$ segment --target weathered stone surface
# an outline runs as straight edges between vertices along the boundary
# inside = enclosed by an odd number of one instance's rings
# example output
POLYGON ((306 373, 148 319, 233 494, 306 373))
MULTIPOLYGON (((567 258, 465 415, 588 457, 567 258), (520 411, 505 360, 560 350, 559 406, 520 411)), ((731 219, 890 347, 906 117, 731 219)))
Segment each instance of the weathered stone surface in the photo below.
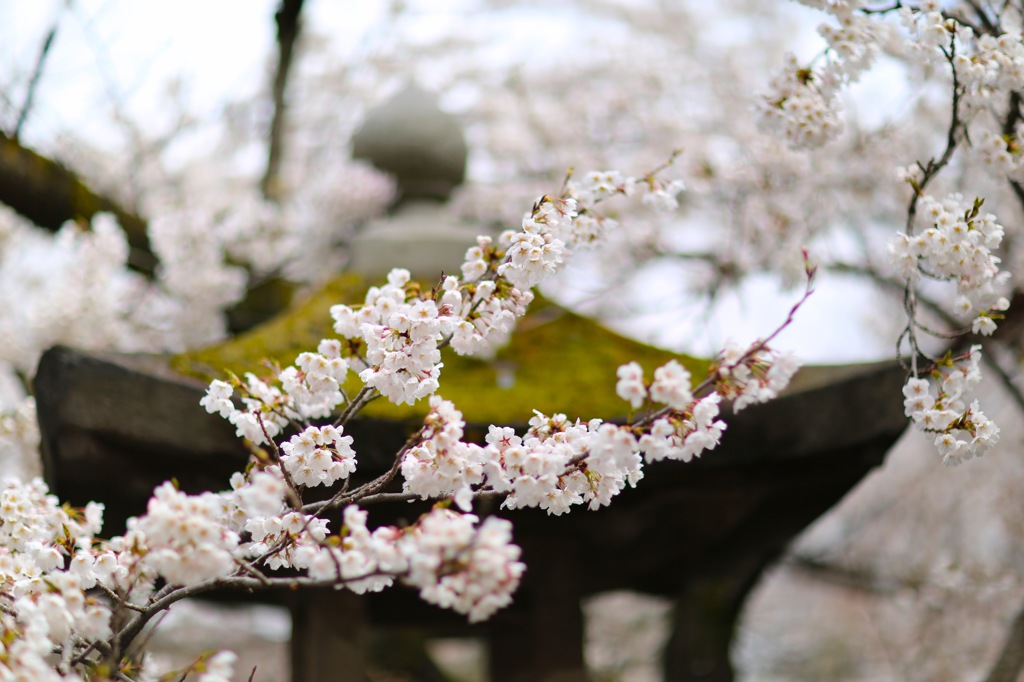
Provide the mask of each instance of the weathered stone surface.
POLYGON ((439 108, 434 98, 416 85, 410 84, 395 96, 368 113, 366 121, 352 138, 353 158, 368 160, 378 168, 395 176, 398 184, 401 198, 446 200, 454 188, 463 182, 468 152, 462 131, 457 121, 439 108))
POLYGON ((458 275, 468 247, 476 243, 476 235, 486 231, 484 227, 460 222, 453 219, 449 210, 437 202, 416 201, 403 204, 391 215, 383 219, 370 221, 352 241, 348 269, 369 279, 382 280, 393 267, 403 267, 411 271, 414 280, 434 283, 440 281, 441 273, 458 275))
POLYGON ((176 477, 185 491, 224 489, 231 471, 245 465, 246 456, 231 426, 217 416, 208 414, 197 404, 205 389, 203 384, 168 371, 165 357, 89 354, 58 346, 44 353, 34 382, 41 430, 44 477, 60 498, 79 505, 93 498, 107 504, 108 531, 118 531, 128 515, 141 513, 154 486, 176 477))
POLYGON ((458 274, 467 249, 475 243, 477 235, 487 233, 487 227, 458 221, 443 203, 464 179, 468 151, 458 121, 440 109, 433 97, 415 85, 411 84, 391 99, 369 112, 365 122, 352 139, 353 157, 365 159, 394 176, 398 191, 398 202, 391 214, 363 225, 350 244, 348 270, 369 278, 383 278, 392 267, 407 267, 418 281, 436 283, 442 273, 458 274))

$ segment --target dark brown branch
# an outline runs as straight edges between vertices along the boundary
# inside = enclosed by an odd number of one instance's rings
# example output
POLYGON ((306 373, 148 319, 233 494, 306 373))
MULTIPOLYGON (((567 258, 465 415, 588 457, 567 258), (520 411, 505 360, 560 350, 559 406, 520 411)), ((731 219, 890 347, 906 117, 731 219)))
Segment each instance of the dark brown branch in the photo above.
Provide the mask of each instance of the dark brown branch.
MULTIPOLYGON (((906 283, 894 277, 885 275, 871 267, 847 263, 834 263, 826 265, 827 269, 837 272, 862 275, 866 276, 879 285, 897 292, 903 292, 906 288, 906 283)), ((1024 393, 1014 382, 1012 377, 990 353, 984 353, 983 359, 988 367, 996 373, 1001 383, 1008 392, 1013 401, 1024 414, 1024 393)), ((1002 343, 1015 351, 1020 347, 1019 315, 1008 311, 1009 317, 999 325, 994 341, 1002 343)), ((923 304, 945 324, 955 330, 961 325, 960 321, 947 311, 937 302, 927 297, 917 294, 916 303, 923 304)), ((985 339, 974 334, 968 334, 947 349, 954 350, 976 343, 983 343, 985 339)), ((955 331, 950 333, 950 338, 962 335, 955 331)), ((1012 312, 1020 309, 1011 307, 1012 312)))
POLYGON ((918 200, 922 196, 927 185, 940 171, 948 165, 958 144, 958 134, 962 127, 960 115, 960 106, 964 91, 959 79, 956 69, 956 43, 955 38, 951 38, 949 50, 942 49, 950 66, 952 78, 952 95, 951 116, 946 138, 946 146, 939 160, 932 158, 925 164, 917 163, 923 174, 921 179, 914 187, 914 192, 908 207, 906 229, 907 234, 911 234, 918 200))
POLYGON ((1013 90, 1010 94, 1007 109, 1007 114, 1003 124, 1003 135, 1008 136, 1015 136, 1017 124, 1021 119, 1021 105, 1022 103, 1020 91, 1013 90))
POLYGON ((90 220, 96 213, 107 212, 113 214, 126 234, 130 249, 128 266, 142 273, 151 274, 156 267, 156 259, 151 250, 144 220, 120 206, 117 202, 90 189, 75 173, 59 163, 43 156, 0 133, 0 201, 40 227, 56 232, 67 220, 90 220))
POLYGON ((272 588, 290 590, 330 587, 335 587, 382 575, 390 575, 383 572, 374 571, 366 574, 343 579, 336 578, 324 579, 317 579, 306 577, 278 577, 262 579, 245 576, 236 576, 212 579, 188 587, 172 586, 162 591, 160 598, 152 601, 145 612, 136 614, 110 640, 110 661, 117 661, 150 620, 179 601, 217 590, 236 590, 252 592, 256 590, 267 589, 265 580, 269 580, 272 588))
MULTIPOLYGON (((958 135, 961 131, 960 106, 965 90, 960 82, 956 67, 956 39, 954 34, 950 39, 949 49, 941 49, 949 64, 952 78, 952 101, 950 122, 947 131, 946 146, 938 161, 933 157, 924 165, 918 160, 917 164, 922 174, 920 180, 911 181, 913 192, 907 209, 905 231, 907 235, 912 235, 919 201, 929 183, 951 160, 958 143, 958 135)), ((917 338, 918 324, 916 319, 917 293, 916 287, 908 285, 905 290, 904 305, 908 323, 900 337, 900 344, 905 337, 910 348, 911 370, 916 377, 918 356, 922 354, 917 338)))
POLYGON ((294 47, 300 31, 300 16, 304 0, 283 0, 275 15, 277 27, 278 60, 274 79, 272 93, 274 108, 269 135, 269 148, 266 170, 261 182, 261 191, 266 199, 277 199, 280 193, 279 178, 287 106, 285 95, 294 52, 294 47))

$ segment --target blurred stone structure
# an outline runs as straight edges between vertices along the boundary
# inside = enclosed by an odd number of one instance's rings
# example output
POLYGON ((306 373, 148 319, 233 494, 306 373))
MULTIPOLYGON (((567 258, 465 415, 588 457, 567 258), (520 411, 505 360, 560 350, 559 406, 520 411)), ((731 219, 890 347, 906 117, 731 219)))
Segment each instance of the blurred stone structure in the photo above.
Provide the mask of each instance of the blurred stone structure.
MULTIPOLYGON (((476 512, 510 517, 528 569, 514 603, 486 623, 470 626, 464 618, 423 603, 411 591, 396 588, 362 598, 345 591, 253 594, 241 598, 288 604, 293 616, 292 682, 361 681, 367 679, 370 632, 401 631, 437 636, 475 637, 487 641, 491 682, 567 682, 584 680, 582 597, 622 589, 674 598, 673 632, 664 653, 665 680, 732 680, 729 648, 737 615, 755 580, 801 530, 840 499, 877 464, 906 426, 901 398, 902 370, 894 363, 805 368, 781 399, 725 417, 729 425, 720 447, 693 463, 662 462, 651 466, 637 489, 624 492, 609 508, 550 517, 535 510, 509 512, 484 502, 476 512)), ((107 503, 109 534, 130 515, 142 513, 153 486, 173 477, 186 492, 225 488, 231 472, 243 466, 248 455, 229 424, 198 406, 206 384, 186 374, 219 372, 219 355, 192 354, 182 358, 96 354, 60 347, 47 351, 39 366, 36 385, 46 478, 56 494, 76 505, 94 499, 107 503)), ((352 267, 358 278, 343 287, 352 296, 394 264, 407 265, 427 283, 457 269, 477 230, 452 223, 442 203, 463 178, 467 151, 459 129, 423 92, 411 87, 373 114, 353 142, 355 154, 396 175, 402 197, 389 217, 368 226, 352 246, 352 267)), ((490 421, 515 424, 530 415, 521 406, 621 421, 625 404, 613 396, 615 369, 626 358, 653 366, 676 356, 614 335, 594 323, 540 300, 508 345, 492 362, 445 357, 445 396, 465 395, 466 437, 482 439, 490 421)), ((345 429, 354 436, 362 475, 383 472, 415 423, 415 416, 375 403, 345 429)), ((293 330, 313 325, 284 320, 227 343, 224 348, 253 347, 266 355, 293 330)), ((398 645, 372 655, 372 664, 400 667, 417 680, 445 679, 424 660, 401 663, 398 645)), ((373 507, 373 523, 414 518, 425 506, 373 507)), ((330 334, 323 302, 306 306, 322 315, 322 334, 330 334)))
POLYGON ((379 279, 397 265, 409 268, 414 278, 427 283, 436 282, 440 273, 457 274, 467 248, 475 243, 479 227, 454 221, 445 206, 453 190, 463 182, 468 151, 461 128, 451 116, 441 111, 432 97, 417 86, 410 84, 392 99, 369 115, 367 120, 355 134, 352 141, 353 157, 368 161, 397 179, 398 196, 391 212, 386 218, 372 221, 361 230, 350 246, 350 270, 370 279, 379 279))

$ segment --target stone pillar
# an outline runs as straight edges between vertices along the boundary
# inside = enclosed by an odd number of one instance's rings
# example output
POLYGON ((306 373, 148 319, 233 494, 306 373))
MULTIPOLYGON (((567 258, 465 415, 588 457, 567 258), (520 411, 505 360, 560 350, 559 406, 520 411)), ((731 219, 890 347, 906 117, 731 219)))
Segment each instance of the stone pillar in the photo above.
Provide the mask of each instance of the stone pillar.
POLYGON ((292 622, 291 655, 292 682, 366 682, 367 627, 363 600, 349 590, 304 590, 294 594, 291 605, 292 622))
POLYGON ((664 652, 665 679, 681 682, 732 682, 734 676, 730 659, 730 648, 735 622, 736 603, 741 601, 736 584, 728 578, 709 577, 694 577, 686 582, 680 592, 673 610, 672 631, 664 652))
POLYGON ((528 571, 532 572, 529 592, 518 595, 514 604, 494 617, 489 636, 489 682, 588 682, 583 652, 584 638, 584 621, 580 603, 580 592, 576 589, 579 567, 574 555, 563 546, 546 547, 547 561, 530 563, 528 571))

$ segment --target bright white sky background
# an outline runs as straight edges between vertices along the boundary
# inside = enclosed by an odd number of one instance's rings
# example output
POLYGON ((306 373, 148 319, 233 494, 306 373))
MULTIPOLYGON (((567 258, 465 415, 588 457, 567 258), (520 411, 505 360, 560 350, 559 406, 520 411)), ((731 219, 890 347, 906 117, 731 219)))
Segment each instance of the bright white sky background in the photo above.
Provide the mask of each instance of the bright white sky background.
MULTIPOLYGON (((108 123, 116 101, 130 119, 163 128, 169 122, 160 104, 170 82, 179 79, 195 112, 214 119, 224 103, 266 90, 273 58, 276 0, 177 0, 173 2, 141 2, 129 0, 76 0, 66 12, 64 0, 0 3, 0 66, 22 73, 31 71, 43 39, 56 17, 61 19, 29 122, 21 135, 26 144, 48 148, 63 131, 72 130, 95 146, 116 145, 122 132, 108 123)), ((807 362, 868 360, 892 356, 894 334, 890 308, 873 317, 870 311, 879 301, 864 287, 825 275, 795 324, 780 337, 777 346, 793 350, 807 362)), ((663 345, 706 353, 729 338, 744 342, 771 331, 783 318, 799 292, 779 293, 767 278, 751 281, 739 294, 725 294, 710 319, 702 305, 685 307, 682 324, 677 310, 670 325, 662 314, 642 320, 641 327, 621 330, 663 345)), ((380 30, 384 3, 308 0, 303 14, 307 27, 330 38, 338 53, 347 45, 357 46, 367 30, 380 30)), ((474 3, 463 0, 410 2, 418 13, 417 23, 426 33, 463 18, 459 10, 474 3)), ((881 96, 893 97, 891 80, 887 82, 884 74, 864 83, 865 101, 878 102, 881 96)), ((17 108, 25 95, 21 92, 3 92, 4 109, 17 108)), ((808 40, 813 40, 813 24, 807 23, 808 40)), ((516 41, 501 49, 516 51, 516 41)))

